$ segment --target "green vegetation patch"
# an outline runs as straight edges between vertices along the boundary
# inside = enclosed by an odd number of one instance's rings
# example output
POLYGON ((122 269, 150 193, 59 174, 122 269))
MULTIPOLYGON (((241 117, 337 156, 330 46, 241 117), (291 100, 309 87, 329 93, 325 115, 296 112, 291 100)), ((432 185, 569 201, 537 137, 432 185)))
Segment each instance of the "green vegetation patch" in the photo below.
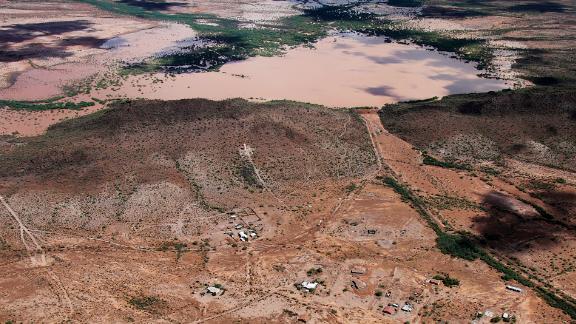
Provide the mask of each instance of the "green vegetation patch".
POLYGON ((131 297, 128 301, 132 306, 140 310, 149 311, 155 311, 158 307, 163 305, 165 302, 159 298, 154 296, 137 296, 135 297, 131 297))
POLYGON ((44 101, 27 101, 5 100, 0 100, 0 107, 8 107, 12 109, 21 110, 29 110, 38 111, 58 109, 81 109, 87 107, 93 106, 96 104, 93 102, 88 102, 84 101, 78 102, 73 102, 65 101, 67 102, 55 101, 56 100, 60 100, 51 98, 44 101))
POLYGON ((434 279, 442 281, 445 286, 450 288, 454 287, 459 286, 460 282, 458 279, 452 277, 451 278, 449 274, 438 274, 433 277, 433 279, 434 279))
POLYGON ((427 154, 423 154, 423 164, 428 165, 436 166, 446 168, 462 170, 471 170, 471 168, 469 165, 461 164, 455 162, 443 161, 438 160, 431 156, 427 154))
POLYGON ((358 188, 356 184, 352 182, 350 184, 345 187, 345 191, 348 193, 350 193, 354 191, 358 188))

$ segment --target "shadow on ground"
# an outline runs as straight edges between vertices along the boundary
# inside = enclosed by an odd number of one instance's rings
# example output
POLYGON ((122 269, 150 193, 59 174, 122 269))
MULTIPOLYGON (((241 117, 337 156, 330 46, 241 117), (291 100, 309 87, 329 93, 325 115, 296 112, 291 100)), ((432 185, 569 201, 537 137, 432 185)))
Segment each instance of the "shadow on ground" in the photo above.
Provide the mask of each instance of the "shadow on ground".
POLYGON ((57 57, 61 58, 71 56, 73 53, 66 49, 71 46, 79 46, 97 48, 107 40, 89 36, 71 37, 62 39, 53 45, 48 45, 37 42, 35 42, 37 38, 51 36, 57 36, 67 33, 91 29, 93 24, 85 20, 75 20, 73 21, 60 21, 40 23, 20 24, 10 25, 4 28, 0 29, 0 62, 12 62, 29 59, 48 57, 57 57), (28 42, 22 46, 23 42, 28 42))
POLYGON ((491 192, 483 198, 483 205, 487 211, 487 215, 480 215, 473 218, 473 227, 479 234, 481 241, 490 248, 505 252, 511 252, 532 251, 536 249, 548 249, 569 237, 574 237, 576 232, 576 226, 568 224, 549 215, 542 215, 530 205, 498 192, 491 192))

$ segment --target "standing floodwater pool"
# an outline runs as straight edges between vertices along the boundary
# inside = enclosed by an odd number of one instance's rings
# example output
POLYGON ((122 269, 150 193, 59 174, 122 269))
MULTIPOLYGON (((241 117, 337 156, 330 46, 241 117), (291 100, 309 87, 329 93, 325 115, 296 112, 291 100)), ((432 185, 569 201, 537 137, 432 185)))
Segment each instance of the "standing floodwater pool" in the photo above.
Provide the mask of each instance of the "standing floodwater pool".
POLYGON ((382 37, 370 37, 353 34, 330 36, 318 42, 312 47, 300 47, 288 50, 285 55, 276 57, 255 57, 245 60, 226 64, 218 72, 192 73, 182 73, 171 77, 160 74, 153 76, 134 76, 112 95, 168 100, 173 99, 194 98, 223 99, 240 97, 255 100, 265 100, 286 99, 340 107, 363 106, 379 106, 388 103, 406 100, 414 100, 459 93, 482 92, 513 87, 511 81, 483 78, 484 71, 478 70, 474 64, 417 45, 388 42, 382 37))

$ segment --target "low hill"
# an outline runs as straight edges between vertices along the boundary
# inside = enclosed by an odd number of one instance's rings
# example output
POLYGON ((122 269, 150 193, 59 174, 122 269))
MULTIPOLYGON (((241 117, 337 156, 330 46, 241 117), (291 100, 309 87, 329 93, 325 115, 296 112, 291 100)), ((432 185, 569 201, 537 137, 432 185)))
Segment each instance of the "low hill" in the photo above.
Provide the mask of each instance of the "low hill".
POLYGON ((387 129, 419 147, 445 159, 454 160, 489 160, 496 161, 504 157, 511 157, 530 162, 573 170, 576 170, 576 93, 573 88, 562 88, 537 87, 523 90, 447 96, 440 100, 432 100, 400 103, 383 107, 380 113, 382 122, 387 129))
POLYGON ((189 204, 197 204, 205 212, 224 211, 234 207, 256 205, 275 196, 288 204, 295 199, 302 205, 313 192, 303 190, 296 199, 290 193, 304 186, 313 187, 323 182, 348 183, 352 179, 362 176, 376 162, 365 126, 355 113, 292 102, 250 103, 244 100, 213 101, 197 99, 167 102, 153 101, 134 101, 114 104, 111 108, 92 115, 56 124, 43 137, 6 139, 1 146, 0 167, 0 192, 22 207, 24 212, 36 226, 55 225, 99 229, 113 222, 153 221, 175 217, 189 204))

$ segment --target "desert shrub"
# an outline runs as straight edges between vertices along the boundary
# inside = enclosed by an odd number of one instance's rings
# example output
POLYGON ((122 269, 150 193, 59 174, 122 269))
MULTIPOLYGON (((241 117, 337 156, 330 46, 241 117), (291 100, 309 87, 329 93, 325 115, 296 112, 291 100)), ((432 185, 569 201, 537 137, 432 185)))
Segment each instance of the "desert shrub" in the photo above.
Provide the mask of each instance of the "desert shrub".
POLYGON ((136 308, 142 310, 148 310, 153 307, 161 303, 162 302, 159 298, 152 296, 141 296, 137 297, 132 297, 129 301, 130 304, 136 308))
POLYGON ((434 158, 424 153, 423 158, 423 164, 428 165, 437 166, 445 168, 464 170, 470 170, 471 168, 470 166, 453 162, 441 161, 434 158))
POLYGON ((322 268, 312 268, 308 270, 307 273, 308 276, 312 276, 317 274, 321 274, 323 272, 322 268))
POLYGON ((357 189, 357 185, 355 183, 351 183, 345 187, 346 192, 349 193, 350 193, 357 189))
POLYGON ((438 274, 433 277, 434 279, 442 281, 445 286, 451 288, 459 285, 460 283, 461 282, 457 279, 452 277, 451 278, 449 274, 441 275, 443 274, 438 274))

